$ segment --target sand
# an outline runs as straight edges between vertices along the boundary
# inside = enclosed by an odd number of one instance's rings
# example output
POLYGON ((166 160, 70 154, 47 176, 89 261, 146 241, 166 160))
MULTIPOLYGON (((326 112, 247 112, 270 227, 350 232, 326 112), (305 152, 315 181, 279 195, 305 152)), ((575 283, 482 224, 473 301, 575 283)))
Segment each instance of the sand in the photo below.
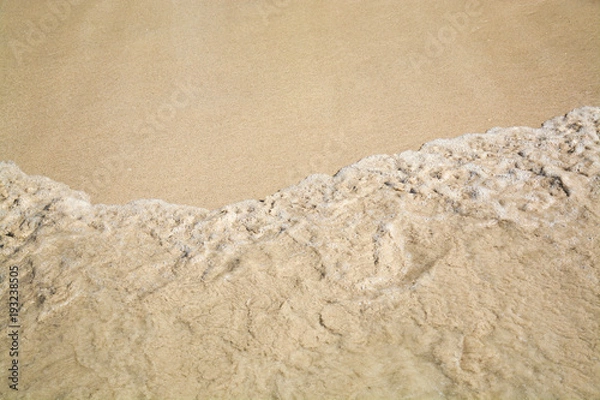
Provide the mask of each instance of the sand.
POLYGON ((600 2, 583 0, 498 2, 455 0, 426 4, 414 0, 384 1, 249 0, 232 2, 79 0, 0 1, 0 296, 2 303, 0 350, 0 398, 68 399, 307 398, 600 398, 599 214, 598 108, 584 108, 530 129, 578 107, 600 105, 600 2), (11 311, 9 298, 13 278, 19 278, 19 309, 11 311), (495 126, 508 127, 447 142, 431 140, 487 130, 495 126), (12 361, 18 360, 18 393, 9 388, 12 361), (19 355, 11 356, 15 330, 19 355))
POLYGON ((223 2, 46 0, 42 1, 4 1, 0 6, 0 88, 0 160, 14 160, 27 174, 42 174, 90 194, 93 202, 121 204, 140 198, 154 198, 211 209, 246 199, 261 199, 314 173, 331 173, 366 156, 415 150, 429 140, 488 130, 491 126, 538 126, 541 122, 579 106, 600 104, 600 4, 595 1, 542 1, 494 2, 455 0, 427 4, 417 1, 326 1, 266 0, 223 2))
POLYGON ((418 152, 371 156, 332 175, 312 175, 299 184, 266 197, 263 201, 249 200, 212 211, 155 200, 139 200, 123 206, 93 205, 87 195, 44 177, 26 175, 13 163, 0 163, 0 303, 15 302, 0 321, 1 368, 18 391, 0 384, 0 398, 70 399, 349 398, 515 399, 532 398, 591 399, 600 397, 600 108, 586 107, 546 122, 540 129, 514 127, 426 143, 418 152))

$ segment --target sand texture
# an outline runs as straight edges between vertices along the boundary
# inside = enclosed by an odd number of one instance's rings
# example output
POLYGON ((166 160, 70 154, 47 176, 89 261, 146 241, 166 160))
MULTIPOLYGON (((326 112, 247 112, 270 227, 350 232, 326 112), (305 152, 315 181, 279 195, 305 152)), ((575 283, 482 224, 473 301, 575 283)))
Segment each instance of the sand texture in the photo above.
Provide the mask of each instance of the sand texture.
POLYGON ((543 121, 584 105, 600 105, 600 0, 529 0, 507 1, 461 0, 236 0, 232 1, 164 0, 0 0, 0 160, 14 161, 25 174, 45 176, 87 193, 93 203, 122 204, 141 198, 159 198, 168 202, 212 209, 252 198, 261 199, 314 173, 331 174, 370 155, 416 150, 430 140, 455 137, 468 132, 482 132, 494 126, 538 126, 543 121))
MULTIPOLYGON (((0 163, 0 257, 1 304, 8 304, 9 267, 19 269, 19 392, 8 389, 5 376, 0 389, 1 398, 45 399, 362 398, 552 398, 591 399, 600 397, 600 108, 584 107, 544 123, 540 129, 513 127, 429 142, 418 151, 368 157, 331 175, 314 175, 261 201, 245 201, 213 211, 144 199, 120 206, 90 203, 87 195, 44 177, 24 175, 14 163, 0 163)), ((8 371, 9 337, 1 335, 1 371, 8 371)), ((0 319, 3 332, 9 330, 6 317, 0 319)))

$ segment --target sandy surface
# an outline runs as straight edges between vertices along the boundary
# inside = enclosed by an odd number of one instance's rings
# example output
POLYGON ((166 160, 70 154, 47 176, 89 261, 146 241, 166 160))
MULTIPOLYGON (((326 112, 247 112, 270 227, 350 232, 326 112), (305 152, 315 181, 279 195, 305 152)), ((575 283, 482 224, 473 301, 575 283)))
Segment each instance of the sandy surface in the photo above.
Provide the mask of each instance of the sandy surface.
POLYGON ((584 108, 546 122, 541 129, 508 128, 427 143, 420 151, 368 157, 334 175, 314 175, 261 201, 247 201, 212 211, 146 199, 120 206, 92 205, 87 195, 44 177, 27 176, 13 163, 0 163, 0 304, 9 305, 9 286, 14 308, 2 310, 0 344, 0 369, 3 373, 0 398, 7 399, 458 399, 600 399, 600 108, 584 108))
POLYGON ((248 198, 262 198, 313 173, 331 173, 365 156, 415 149, 428 140, 471 132, 481 132, 493 126, 538 125, 544 120, 579 106, 600 104, 600 3, 596 1, 516 1, 492 2, 456 0, 427 4, 419 1, 325 1, 263 0, 229 2, 80 0, 4 1, 0 4, 0 160, 13 160, 28 174, 42 174, 90 193, 94 202, 122 203, 139 198, 159 198, 172 202, 212 208, 248 198))

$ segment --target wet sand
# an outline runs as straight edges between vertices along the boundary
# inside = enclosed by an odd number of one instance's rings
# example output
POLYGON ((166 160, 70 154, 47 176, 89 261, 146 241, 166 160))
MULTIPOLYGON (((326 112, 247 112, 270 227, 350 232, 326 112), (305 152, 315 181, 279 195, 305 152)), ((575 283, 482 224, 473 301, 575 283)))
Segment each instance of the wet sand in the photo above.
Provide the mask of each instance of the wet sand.
POLYGON ((517 127, 429 142, 418 151, 368 157, 332 176, 320 173, 260 201, 250 200, 213 210, 169 204, 159 200, 141 200, 120 206, 91 204, 87 195, 44 177, 25 175, 14 163, 0 163, 0 304, 13 305, 0 322, 0 368, 8 379, 0 387, 1 399, 599 399, 600 341, 600 107, 584 107, 546 122, 541 129, 517 127))
POLYGON ((600 3, 589 1, 534 1, 491 3, 465 0, 431 4, 414 1, 285 1, 265 0, 219 3, 145 1, 125 4, 117 1, 57 0, 53 1, 4 1, 0 9, 0 59, 2 94, 0 98, 0 160, 14 160, 26 173, 44 175, 91 194, 93 202, 123 203, 140 198, 158 198, 171 202, 211 208, 250 198, 260 199, 313 173, 334 173, 340 168, 371 154, 389 154, 417 148, 433 138, 457 136, 466 132, 482 132, 494 126, 535 125, 582 105, 600 104, 600 3))

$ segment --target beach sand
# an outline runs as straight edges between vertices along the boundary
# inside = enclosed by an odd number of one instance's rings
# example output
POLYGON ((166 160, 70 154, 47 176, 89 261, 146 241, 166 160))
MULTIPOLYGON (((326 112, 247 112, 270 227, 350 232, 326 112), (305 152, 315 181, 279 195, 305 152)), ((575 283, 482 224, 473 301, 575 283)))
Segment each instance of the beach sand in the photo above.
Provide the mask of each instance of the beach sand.
POLYGON ((14 160, 27 174, 41 174, 89 193, 93 202, 121 204, 139 198, 154 198, 211 209, 246 199, 260 199, 313 173, 334 173, 340 168, 372 154, 388 154, 413 149, 434 138, 453 137, 468 132, 482 132, 494 126, 535 125, 579 106, 600 104, 600 3, 592 1, 549 1, 491 2, 455 0, 432 4, 415 1, 288 1, 262 0, 237 2, 156 1, 120 2, 113 0, 53 0, 49 1, 5 1, 0 7, 0 62, 2 95, 0 99, 0 160, 14 160))
POLYGON ((1 399, 480 399, 599 399, 600 319, 600 108, 585 107, 547 121, 541 129, 514 127, 429 142, 418 151, 368 157, 331 176, 320 173, 260 201, 250 200, 212 211, 153 200, 140 200, 120 206, 92 205, 87 195, 44 177, 26 175, 13 163, 0 163, 0 304, 7 305, 0 323, 0 368, 8 379, 0 387, 1 399))
POLYGON ((133 398, 555 398, 588 399, 600 397, 600 245, 600 108, 600 94, 600 1, 449 1, 426 4, 415 1, 327 1, 255 0, 230 2, 77 0, 12 1, 0 3, 0 298, 0 370, 0 398, 128 399, 133 398))

